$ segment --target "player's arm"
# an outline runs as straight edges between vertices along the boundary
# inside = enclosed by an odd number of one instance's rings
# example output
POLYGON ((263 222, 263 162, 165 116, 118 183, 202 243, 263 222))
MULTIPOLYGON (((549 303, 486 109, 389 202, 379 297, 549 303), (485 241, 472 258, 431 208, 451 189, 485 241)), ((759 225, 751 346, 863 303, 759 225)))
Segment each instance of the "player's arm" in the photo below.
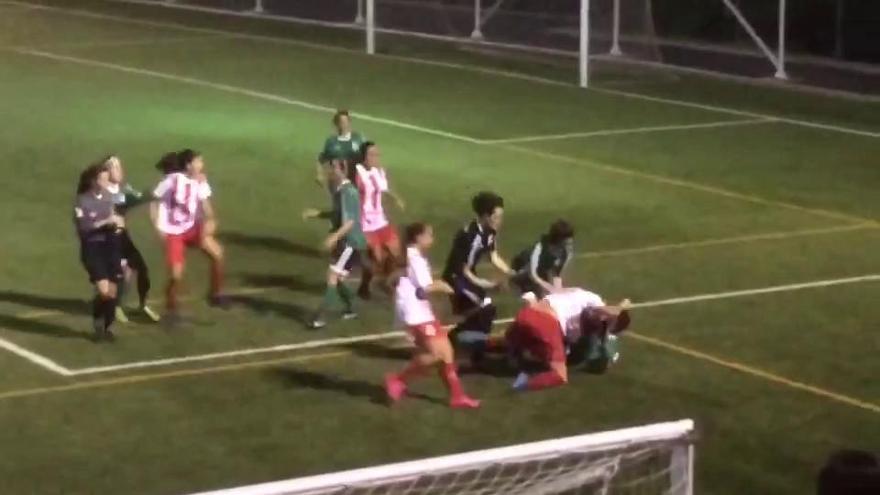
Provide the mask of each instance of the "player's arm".
POLYGON ((511 276, 515 275, 515 272, 510 267, 506 260, 503 259, 498 252, 497 249, 493 249, 490 254, 490 261, 494 267, 506 275, 511 276))
POLYGON ((88 233, 108 227, 113 226, 121 228, 124 227, 124 220, 118 215, 114 213, 107 217, 102 219, 94 219, 89 215, 87 213, 79 204, 75 208, 75 217, 77 228, 81 233, 88 233))
POLYGON ((400 210, 404 211, 406 207, 406 204, 402 197, 395 192, 391 189, 387 189, 385 192, 390 196, 400 210))
POLYGON ((204 214, 204 221, 215 222, 216 220, 216 213, 212 203, 209 198, 205 198, 200 201, 201 207, 204 214))
POLYGON ((486 279, 480 277, 473 273, 473 272, 469 267, 465 265, 461 272, 466 279, 473 284, 484 289, 493 289, 500 285, 496 282, 486 279))
POLYGON ((609 305, 596 307, 594 310, 599 312, 605 315, 610 318, 617 318, 622 312, 632 308, 632 302, 628 299, 624 299, 616 305, 609 305))
POLYGON ((530 256, 529 263, 529 275, 532 281, 544 289, 548 293, 556 292, 557 289, 561 287, 561 277, 554 277, 553 280, 548 281, 541 278, 538 273, 539 264, 543 248, 541 242, 535 243, 535 245, 530 256))
POLYGON ((330 139, 325 141, 322 151, 319 154, 316 163, 316 173, 315 177, 316 183, 322 187, 326 187, 327 183, 326 170, 326 166, 329 161, 330 139))

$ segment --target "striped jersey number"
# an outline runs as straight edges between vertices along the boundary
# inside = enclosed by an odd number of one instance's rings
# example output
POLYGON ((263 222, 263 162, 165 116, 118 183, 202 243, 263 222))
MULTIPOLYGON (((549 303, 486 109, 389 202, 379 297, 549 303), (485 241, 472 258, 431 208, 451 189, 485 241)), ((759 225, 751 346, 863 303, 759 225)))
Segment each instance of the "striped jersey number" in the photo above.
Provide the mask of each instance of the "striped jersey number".
POLYGON ((373 211, 378 210, 381 203, 381 190, 378 181, 374 175, 370 175, 369 179, 372 185, 372 198, 373 211))
POLYGON ((184 186, 184 195, 182 203, 177 201, 177 193, 178 183, 175 183, 174 192, 170 195, 169 200, 170 223, 173 225, 180 225, 187 222, 193 213, 189 211, 189 205, 192 192, 192 184, 188 181, 184 186))

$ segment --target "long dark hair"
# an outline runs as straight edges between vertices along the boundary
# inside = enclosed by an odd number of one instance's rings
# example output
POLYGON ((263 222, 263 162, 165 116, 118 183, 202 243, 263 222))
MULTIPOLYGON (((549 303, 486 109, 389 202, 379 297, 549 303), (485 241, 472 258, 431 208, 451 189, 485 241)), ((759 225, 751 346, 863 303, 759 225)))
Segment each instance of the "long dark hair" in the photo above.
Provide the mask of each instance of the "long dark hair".
POLYGON ((104 172, 107 168, 103 162, 99 162, 91 165, 84 169, 80 174, 76 191, 77 195, 85 194, 93 189, 96 180, 100 173, 104 172))
POLYGON ((178 172, 182 169, 177 152, 168 152, 162 156, 154 167, 164 175, 167 175, 173 173, 178 172))
POLYGON ((201 153, 195 150, 187 148, 187 149, 182 150, 177 153, 177 158, 179 169, 179 171, 184 171, 190 163, 201 155, 201 153))

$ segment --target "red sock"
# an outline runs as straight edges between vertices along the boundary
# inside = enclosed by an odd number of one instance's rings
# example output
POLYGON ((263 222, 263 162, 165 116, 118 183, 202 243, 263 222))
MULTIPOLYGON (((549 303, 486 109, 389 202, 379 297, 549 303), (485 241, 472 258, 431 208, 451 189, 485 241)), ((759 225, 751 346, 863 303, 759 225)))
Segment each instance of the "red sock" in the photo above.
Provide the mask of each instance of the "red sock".
POLYGON ((407 382, 415 378, 417 378, 425 374, 425 370, 424 366, 419 363, 415 361, 411 361, 401 372, 397 374, 398 379, 404 382, 407 382))
POLYGON ((169 280, 166 286, 165 297, 166 295, 166 309, 171 312, 175 311, 178 307, 177 300, 177 284, 174 280, 169 280))
POLYGON ((452 398, 456 398, 465 395, 456 368, 455 364, 449 363, 443 363, 440 368, 440 375, 446 386, 452 398))
POLYGON ((564 381, 560 375, 555 371, 551 370, 534 375, 529 380, 527 386, 529 390, 538 390, 555 387, 564 384, 564 381))
POLYGON ((212 260, 211 265, 211 294, 215 296, 221 294, 222 290, 223 280, 223 262, 219 260, 212 260))

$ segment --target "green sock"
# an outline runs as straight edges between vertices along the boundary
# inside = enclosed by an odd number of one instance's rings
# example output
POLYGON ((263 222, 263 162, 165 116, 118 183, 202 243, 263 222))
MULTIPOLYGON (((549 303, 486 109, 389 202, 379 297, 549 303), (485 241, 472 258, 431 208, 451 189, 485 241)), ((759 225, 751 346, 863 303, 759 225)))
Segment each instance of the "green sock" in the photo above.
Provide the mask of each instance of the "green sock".
POLYGON ((320 315, 321 314, 334 306, 338 305, 339 301, 337 290, 337 287, 331 286, 327 286, 321 303, 318 311, 320 315))
POLYGON ((345 283, 340 281, 337 285, 336 289, 339 297, 342 301, 345 307, 346 312, 351 312, 353 308, 352 302, 353 300, 353 294, 352 292, 345 283))

